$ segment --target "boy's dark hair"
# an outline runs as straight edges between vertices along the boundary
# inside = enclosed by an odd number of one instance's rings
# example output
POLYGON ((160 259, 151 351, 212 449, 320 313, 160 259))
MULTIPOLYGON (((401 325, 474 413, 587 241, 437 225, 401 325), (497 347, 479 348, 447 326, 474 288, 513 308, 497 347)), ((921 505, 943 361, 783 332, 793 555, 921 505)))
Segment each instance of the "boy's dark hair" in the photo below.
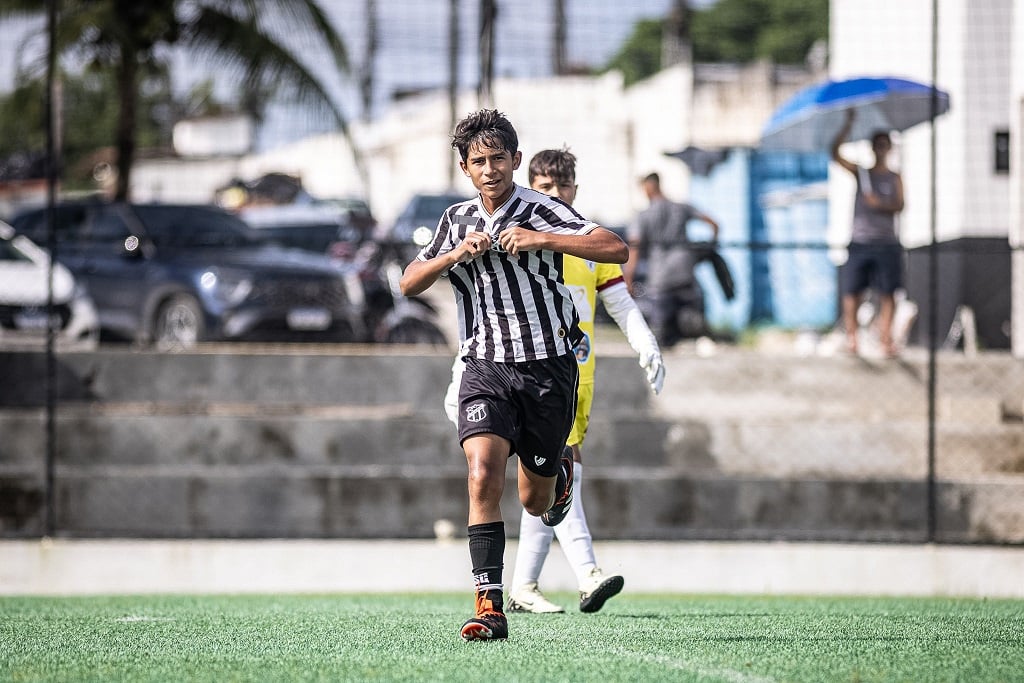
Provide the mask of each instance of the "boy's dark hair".
POLYGON ((567 182, 575 183, 575 171, 576 157, 566 147, 559 150, 551 149, 543 150, 535 154, 530 161, 528 172, 528 182, 532 185, 535 177, 541 175, 549 177, 557 183, 567 182))
POLYGON ((483 109, 465 117, 457 124, 451 142, 452 147, 458 150, 462 161, 466 161, 471 146, 475 143, 479 143, 487 147, 495 149, 503 149, 514 155, 518 148, 518 138, 515 130, 504 114, 495 110, 483 109))

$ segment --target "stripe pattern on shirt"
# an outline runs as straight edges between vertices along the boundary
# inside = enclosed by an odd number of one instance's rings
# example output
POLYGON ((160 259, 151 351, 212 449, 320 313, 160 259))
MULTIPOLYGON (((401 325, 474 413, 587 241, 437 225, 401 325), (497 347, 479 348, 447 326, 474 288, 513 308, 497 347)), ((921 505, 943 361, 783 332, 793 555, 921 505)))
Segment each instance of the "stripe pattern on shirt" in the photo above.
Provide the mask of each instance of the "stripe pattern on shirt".
POLYGON ((585 234, 597 227, 560 200, 517 185, 508 201, 489 216, 483 208, 478 197, 449 207, 441 218, 433 239, 418 255, 419 260, 429 260, 455 249, 470 231, 487 231, 492 239, 491 249, 473 261, 457 264, 447 273, 455 294, 459 322, 460 354, 500 362, 521 362, 569 354, 580 335, 579 320, 570 292, 563 282, 563 254, 547 250, 527 252, 512 256, 499 246, 498 237, 501 231, 514 226, 564 234, 585 234))

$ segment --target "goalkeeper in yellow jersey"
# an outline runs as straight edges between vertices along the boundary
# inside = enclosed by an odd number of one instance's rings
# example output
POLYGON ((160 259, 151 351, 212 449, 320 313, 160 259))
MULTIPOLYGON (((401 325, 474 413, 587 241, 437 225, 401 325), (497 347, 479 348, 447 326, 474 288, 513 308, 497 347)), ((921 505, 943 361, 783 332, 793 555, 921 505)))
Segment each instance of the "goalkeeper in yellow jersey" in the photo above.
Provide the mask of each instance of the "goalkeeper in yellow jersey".
MULTIPOLYGON (((564 282, 572 292, 584 337, 575 349, 579 367, 579 385, 575 421, 567 443, 574 456, 574 502, 565 519, 555 527, 546 526, 539 518, 523 513, 521 520, 518 551, 507 609, 511 611, 542 613, 564 612, 564 608, 549 601, 538 588, 538 579, 553 538, 557 536, 578 580, 581 612, 596 612, 612 597, 623 589, 623 576, 604 574, 597 564, 582 500, 582 460, 581 447, 588 427, 594 392, 594 365, 593 342, 595 310, 598 296, 607 311, 622 330, 637 355, 654 393, 660 392, 664 380, 665 372, 659 347, 654 336, 629 293, 619 265, 596 263, 565 254, 563 266, 564 282)), ((572 205, 577 191, 575 179, 575 156, 567 150, 543 150, 532 157, 529 167, 529 183, 532 188, 572 205)), ((461 378, 462 362, 457 358, 453 366, 453 378, 444 402, 450 418, 457 423, 458 391, 461 378)))

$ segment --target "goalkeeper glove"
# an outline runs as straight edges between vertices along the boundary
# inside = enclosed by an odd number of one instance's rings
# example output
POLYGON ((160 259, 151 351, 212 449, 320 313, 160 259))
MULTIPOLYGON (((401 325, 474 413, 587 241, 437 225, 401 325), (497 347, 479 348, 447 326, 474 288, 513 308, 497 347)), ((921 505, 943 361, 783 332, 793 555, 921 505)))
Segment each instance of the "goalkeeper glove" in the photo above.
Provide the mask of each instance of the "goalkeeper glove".
POLYGON ((639 363, 645 371, 647 380, 650 385, 653 392, 657 395, 662 389, 665 377, 665 369, 661 354, 657 351, 649 350, 644 352, 640 356, 639 363))

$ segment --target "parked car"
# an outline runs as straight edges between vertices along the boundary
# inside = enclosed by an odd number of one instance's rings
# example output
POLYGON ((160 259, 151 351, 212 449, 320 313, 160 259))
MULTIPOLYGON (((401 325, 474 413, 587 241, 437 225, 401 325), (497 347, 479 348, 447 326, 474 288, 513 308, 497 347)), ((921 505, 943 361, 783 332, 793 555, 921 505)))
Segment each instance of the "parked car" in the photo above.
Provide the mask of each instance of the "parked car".
POLYGON ((373 237, 378 226, 378 222, 372 213, 370 208, 365 200, 354 197, 341 197, 337 198, 321 199, 316 200, 318 205, 334 206, 343 212, 348 220, 360 233, 361 239, 365 240, 373 237))
MULTIPOLYGON (((50 318, 48 314, 50 299, 50 259, 48 253, 26 237, 17 234, 12 226, 0 221, 0 344, 5 347, 26 345, 37 346, 46 341, 50 318)), ((52 294, 53 311, 56 321, 56 343, 63 348, 87 350, 96 348, 99 338, 99 324, 96 308, 84 288, 77 283, 68 269, 59 263, 53 267, 52 294)))
MULTIPOLYGON (((103 336, 166 348, 190 347, 198 342, 224 340, 281 341, 353 341, 358 334, 358 315, 346 292, 344 280, 326 256, 274 246, 237 217, 213 205, 132 204, 86 201, 61 203, 55 209, 59 260, 85 285, 96 305, 103 336)), ((40 208, 18 215, 11 223, 18 233, 37 240, 46 234, 46 212, 40 208)))
POLYGON ((390 230, 382 239, 399 246, 401 257, 405 262, 411 261, 423 246, 429 242, 445 210, 452 205, 466 200, 467 196, 452 193, 416 194, 410 200, 392 225, 390 230))
POLYGON ((347 212, 333 205, 316 203, 312 204, 258 205, 239 209, 238 216, 268 239, 282 246, 301 249, 338 258, 344 258, 353 254, 364 236, 359 227, 352 223, 347 212))

